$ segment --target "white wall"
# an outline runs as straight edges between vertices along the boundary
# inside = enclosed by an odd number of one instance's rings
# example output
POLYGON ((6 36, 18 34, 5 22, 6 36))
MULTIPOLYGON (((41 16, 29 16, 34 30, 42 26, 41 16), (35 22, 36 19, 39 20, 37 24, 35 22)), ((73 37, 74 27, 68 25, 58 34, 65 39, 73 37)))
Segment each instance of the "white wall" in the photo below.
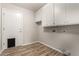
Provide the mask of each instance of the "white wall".
POLYGON ((29 42, 31 42, 38 41, 38 37, 37 26, 35 22, 33 21, 35 21, 34 18, 34 14, 31 10, 31 12, 29 11, 27 12, 25 12, 24 19, 24 42, 25 44, 29 42))
POLYGON ((48 28, 44 30, 40 25, 39 28, 39 41, 44 43, 52 47, 62 50, 64 48, 66 48, 66 50, 70 51, 71 55, 79 55, 79 25, 76 25, 72 26, 67 26, 61 27, 61 26, 57 28, 48 28), (53 29, 56 29, 56 32, 52 32, 53 29), (65 31, 67 32, 64 32, 65 31))
MULTIPOLYGON (((23 15, 23 44, 26 44, 37 41, 37 26, 34 22, 34 15, 33 11, 19 7, 11 4, 2 4, 2 8, 4 8, 16 10, 19 12, 21 12, 23 15)), ((22 43, 21 42, 20 39, 17 43, 18 44, 22 43)), ((15 34, 17 34, 16 32, 15 34)))

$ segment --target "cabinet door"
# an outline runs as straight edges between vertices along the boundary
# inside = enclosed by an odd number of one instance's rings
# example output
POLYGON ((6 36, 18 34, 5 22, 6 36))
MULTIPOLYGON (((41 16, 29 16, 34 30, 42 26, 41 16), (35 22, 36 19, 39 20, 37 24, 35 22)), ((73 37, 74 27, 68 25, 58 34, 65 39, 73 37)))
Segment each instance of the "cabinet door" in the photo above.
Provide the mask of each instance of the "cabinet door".
POLYGON ((42 19, 42 26, 45 27, 50 26, 54 26, 53 22, 54 24, 54 21, 53 10, 54 12, 53 8, 53 4, 49 3, 50 4, 46 4, 42 9, 42 14, 43 12, 42 19))
POLYGON ((55 25, 58 26, 62 25, 66 25, 67 18, 66 20, 67 16, 66 18, 66 4, 59 3, 55 3, 54 7, 55 6, 54 10, 56 11, 54 11, 55 13, 54 12, 55 18, 55 25))
POLYGON ((38 10, 35 14, 35 22, 40 22, 42 19, 42 8, 38 10))
POLYGON ((71 25, 74 24, 79 24, 79 4, 71 3, 72 4, 67 4, 67 23, 71 25))

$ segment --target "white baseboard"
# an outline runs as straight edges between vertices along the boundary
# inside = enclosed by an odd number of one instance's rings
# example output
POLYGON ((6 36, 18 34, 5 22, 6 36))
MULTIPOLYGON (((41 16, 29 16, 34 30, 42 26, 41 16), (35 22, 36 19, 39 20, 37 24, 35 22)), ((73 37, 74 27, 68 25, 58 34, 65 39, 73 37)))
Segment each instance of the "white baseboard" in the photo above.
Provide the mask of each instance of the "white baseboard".
POLYGON ((32 42, 25 44, 19 45, 22 46, 32 44, 37 42, 39 41, 34 41, 36 42, 32 42))

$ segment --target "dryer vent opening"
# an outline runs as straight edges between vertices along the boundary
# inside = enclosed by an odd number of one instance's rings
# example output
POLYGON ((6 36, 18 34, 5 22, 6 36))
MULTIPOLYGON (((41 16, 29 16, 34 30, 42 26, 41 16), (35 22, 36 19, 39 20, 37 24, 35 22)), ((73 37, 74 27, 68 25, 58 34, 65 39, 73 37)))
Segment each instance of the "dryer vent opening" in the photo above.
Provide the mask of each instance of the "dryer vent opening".
POLYGON ((7 41, 7 48, 15 47, 15 38, 9 38, 7 41))

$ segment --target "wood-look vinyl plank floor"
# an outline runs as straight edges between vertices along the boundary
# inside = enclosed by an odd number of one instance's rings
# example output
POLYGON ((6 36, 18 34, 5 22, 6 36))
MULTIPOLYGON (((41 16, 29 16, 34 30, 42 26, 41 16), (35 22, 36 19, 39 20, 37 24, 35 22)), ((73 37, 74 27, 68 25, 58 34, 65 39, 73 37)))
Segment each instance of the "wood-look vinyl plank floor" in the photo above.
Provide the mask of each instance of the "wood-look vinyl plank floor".
POLYGON ((64 54, 56 50, 49 47, 45 45, 40 43, 41 42, 37 42, 32 44, 21 46, 20 46, 12 48, 5 49, 0 55, 3 56, 63 56, 64 54))

